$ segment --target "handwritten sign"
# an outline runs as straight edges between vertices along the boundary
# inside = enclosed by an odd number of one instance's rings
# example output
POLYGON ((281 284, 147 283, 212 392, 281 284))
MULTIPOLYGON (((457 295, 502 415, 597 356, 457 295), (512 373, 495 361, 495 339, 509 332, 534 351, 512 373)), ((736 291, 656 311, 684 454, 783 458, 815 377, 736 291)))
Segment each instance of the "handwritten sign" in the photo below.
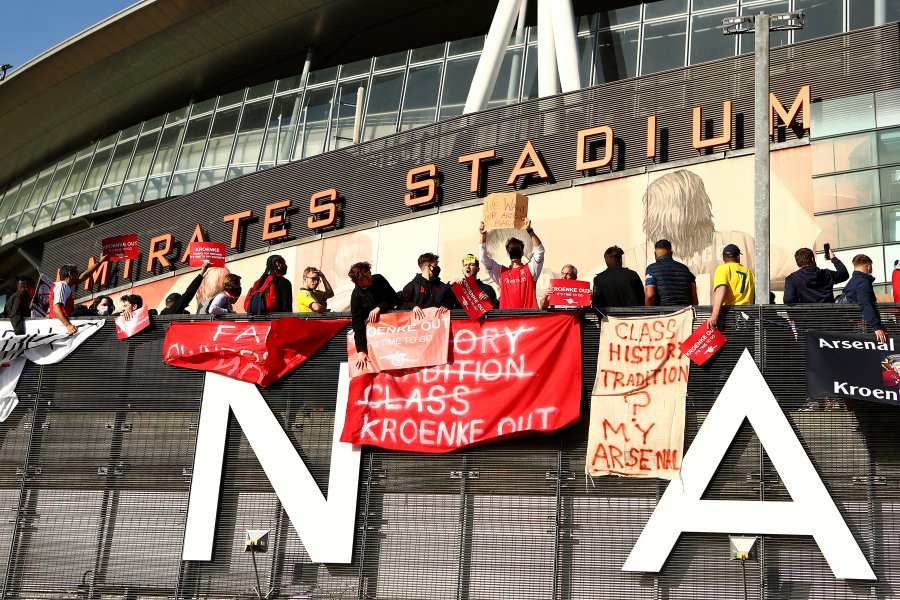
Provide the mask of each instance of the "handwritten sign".
POLYGON ((212 267, 224 267, 225 263, 226 247, 224 243, 212 242, 192 242, 189 246, 190 261, 188 266, 202 266, 207 263, 212 267))
POLYGON ((549 303, 552 306, 565 307, 569 308, 591 306, 591 286, 589 282, 576 280, 556 279, 552 279, 550 283, 552 290, 549 297, 549 303))
POLYGON ((481 292, 476 280, 472 275, 462 280, 462 282, 456 282, 452 284, 451 289, 462 307, 466 312, 470 319, 474 320, 478 320, 493 308, 493 304, 488 300, 481 300, 479 297, 481 292))
POLYGON ((441 366, 366 374, 351 380, 346 418, 341 441, 411 452, 441 453, 476 444, 535 431, 550 432, 577 421, 580 413, 582 374, 580 323, 574 314, 557 313, 533 317, 501 318, 484 321, 459 320, 453 322, 452 362, 441 366))
POLYGON ((687 336, 691 326, 692 313, 689 307, 668 315, 619 319, 610 317, 604 318, 601 327, 597 373, 591 399, 591 412, 585 472, 592 475, 617 475, 674 479, 679 476, 683 451, 685 403, 690 364, 679 348, 679 341, 687 336))
POLYGON ((129 259, 137 259, 139 255, 138 238, 137 234, 123 235, 105 238, 101 240, 102 253, 109 255, 109 261, 119 261, 129 259))
POLYGON ((118 316, 115 320, 118 339, 125 339, 133 336, 147 328, 150 324, 149 310, 147 306, 142 306, 131 313, 130 318, 126 320, 124 315, 118 316))
POLYGON ((709 330, 704 322, 680 345, 680 349, 690 360, 699 365, 703 365, 707 361, 727 342, 727 338, 717 329, 709 330))
POLYGON ((355 363, 356 349, 353 331, 348 332, 347 342, 350 377, 356 377, 363 373, 376 373, 386 370, 431 366, 446 364, 448 359, 450 320, 449 311, 438 317, 436 308, 426 308, 424 319, 416 319, 412 312, 389 313, 381 315, 379 322, 366 324, 369 365, 364 371, 358 370, 355 363))
POLYGON ((483 209, 483 219, 486 230, 509 228, 524 229, 528 211, 528 197, 514 192, 499 192, 488 195, 484 200, 483 209))

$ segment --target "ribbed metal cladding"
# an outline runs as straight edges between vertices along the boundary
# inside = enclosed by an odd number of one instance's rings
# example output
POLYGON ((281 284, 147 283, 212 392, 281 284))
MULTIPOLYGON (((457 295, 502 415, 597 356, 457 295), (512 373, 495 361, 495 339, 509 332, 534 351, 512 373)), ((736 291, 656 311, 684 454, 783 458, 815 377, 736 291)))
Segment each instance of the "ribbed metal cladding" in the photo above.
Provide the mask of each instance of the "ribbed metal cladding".
MULTIPOLYGON (((212 562, 180 562, 204 374, 162 364, 162 342, 168 320, 160 317, 152 328, 127 341, 117 341, 111 322, 62 363, 46 366, 29 365, 18 386, 20 404, 0 429, 0 491, 8 517, 0 523, 0 560, 5 562, 3 598, 252 598, 255 579, 250 557, 242 551, 245 528, 271 529, 270 552, 258 556, 263 590, 273 589, 272 598, 443 599, 708 598, 742 597, 744 583, 739 563, 729 561, 727 534, 683 534, 660 574, 622 573, 621 567, 663 491, 667 482, 609 477, 587 480, 584 475, 590 392, 596 370, 599 335, 598 318, 592 314, 582 319, 583 377, 581 421, 553 435, 535 434, 442 455, 427 455, 363 448, 352 564, 312 564, 238 425, 231 421, 212 562)), ((895 442, 900 418, 897 408, 868 402, 847 402, 847 410, 804 412, 804 331, 810 328, 858 333, 862 316, 854 306, 754 306, 726 311, 720 321, 729 343, 704 368, 691 367, 686 416, 686 451, 744 348, 750 351, 879 580, 866 585, 835 579, 811 537, 761 537, 758 561, 747 565, 749 598, 885 598, 898 584, 900 565, 894 546, 900 531, 900 453, 895 442)), ((261 392, 325 494, 331 446, 339 363, 346 359, 343 331, 303 366, 261 392)), ((705 495, 708 499, 790 501, 790 497, 753 431, 745 422, 705 495)), ((890 332, 897 334, 898 307, 880 310, 890 332)), ((661 312, 655 309, 609 310, 617 317, 661 312)), ((695 311, 695 326, 708 316, 707 308, 695 311)))
MULTIPOLYGON (((279 239, 279 243, 312 235, 306 225, 310 195, 334 186, 341 197, 340 227, 349 227, 411 213, 403 202, 408 169, 433 162, 442 176, 440 204, 446 206, 477 197, 469 189, 470 171, 457 157, 494 148, 498 158, 483 169, 486 174, 482 194, 511 189, 505 183, 527 140, 531 140, 551 172, 553 182, 563 182, 594 174, 574 170, 578 130, 610 124, 616 139, 614 170, 652 166, 645 154, 647 115, 658 115, 660 160, 666 162, 698 156, 691 144, 692 107, 703 108, 704 137, 721 134, 722 102, 733 100, 735 135, 731 146, 736 149, 753 147, 753 60, 749 54, 481 112, 453 119, 249 175, 151 206, 104 224, 46 243, 42 261, 43 272, 54 273, 60 264, 97 254, 101 238, 124 233, 139 232, 144 253, 151 236, 172 232, 177 243, 172 255, 180 259, 197 223, 211 240, 231 240, 231 224, 223 222, 223 216, 247 209, 254 210, 238 252, 264 247, 261 221, 267 204, 289 198, 293 203, 287 214, 290 237, 279 239)), ((773 49, 771 88, 788 107, 802 85, 810 84, 814 98, 830 99, 900 87, 900 36, 897 23, 773 49)), ((518 184, 525 192, 538 191, 546 184, 520 180, 518 184)), ((136 279, 149 276, 143 263, 135 266, 136 279)), ((783 130, 777 137, 791 139, 797 132, 783 130)), ((111 285, 125 283, 118 280, 114 264, 111 285)))

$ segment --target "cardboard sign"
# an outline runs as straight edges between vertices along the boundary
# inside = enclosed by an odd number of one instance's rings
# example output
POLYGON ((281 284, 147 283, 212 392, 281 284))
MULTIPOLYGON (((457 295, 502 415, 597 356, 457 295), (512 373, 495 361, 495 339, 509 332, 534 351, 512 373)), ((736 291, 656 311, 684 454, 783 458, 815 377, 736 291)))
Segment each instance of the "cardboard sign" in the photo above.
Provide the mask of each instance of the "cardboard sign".
POLYGON ((137 234, 128 234, 101 239, 101 245, 103 254, 107 254, 110 261, 119 261, 129 259, 137 259, 139 255, 138 238, 137 234))
POLYGON ((466 312, 470 319, 474 320, 478 320, 494 307, 490 300, 482 300, 479 298, 481 291, 474 277, 470 276, 459 282, 452 283, 451 289, 462 307, 466 312))
POLYGON ((364 373, 378 373, 385 370, 404 369, 442 365, 447 363, 448 359, 450 331, 450 315, 448 311, 441 315, 437 315, 438 308, 424 308, 425 318, 417 320, 412 312, 405 312, 382 314, 378 323, 368 323, 366 327, 366 337, 368 348, 369 366, 363 371, 357 370, 355 358, 357 353, 353 330, 348 332, 347 345, 349 369, 351 377, 356 377, 364 373))
POLYGON ((709 330, 704 322, 680 345, 680 350, 696 364, 702 365, 706 362, 726 343, 727 339, 718 329, 709 330))
POLYGON ((189 246, 189 251, 190 259, 189 266, 202 266, 208 262, 211 267, 225 267, 226 246, 224 243, 212 242, 192 242, 189 246))
POLYGON ((524 229, 528 211, 528 197, 514 192, 500 192, 490 194, 484 199, 483 210, 483 219, 486 230, 509 228, 524 229))
POLYGON ((126 320, 122 314, 115 319, 118 339, 125 339, 133 336, 147 328, 150 324, 149 308, 145 305, 131 313, 131 318, 126 320))
POLYGON ((550 283, 552 291, 549 297, 549 302, 551 306, 567 307, 567 308, 591 306, 591 284, 587 281, 559 279, 552 279, 550 283))

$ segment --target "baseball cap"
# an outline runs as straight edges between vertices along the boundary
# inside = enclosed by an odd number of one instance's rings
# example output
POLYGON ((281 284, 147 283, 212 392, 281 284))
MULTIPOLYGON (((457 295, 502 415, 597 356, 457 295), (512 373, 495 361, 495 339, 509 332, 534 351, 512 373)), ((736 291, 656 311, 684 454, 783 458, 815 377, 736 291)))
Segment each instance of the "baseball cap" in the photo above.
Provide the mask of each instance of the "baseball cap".
POLYGON ((472 254, 468 254, 463 258, 462 263, 463 265, 474 264, 477 262, 477 258, 472 254))
POLYGON ((723 256, 737 257, 741 255, 741 252, 738 246, 734 244, 729 244, 724 247, 722 252, 723 256))

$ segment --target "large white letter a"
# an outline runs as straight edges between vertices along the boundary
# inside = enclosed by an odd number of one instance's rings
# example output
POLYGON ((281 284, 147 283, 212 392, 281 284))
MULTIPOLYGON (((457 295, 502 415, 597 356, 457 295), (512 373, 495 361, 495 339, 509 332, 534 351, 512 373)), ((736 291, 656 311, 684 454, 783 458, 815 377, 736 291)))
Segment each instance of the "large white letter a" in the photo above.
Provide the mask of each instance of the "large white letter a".
POLYGON ((812 535, 836 578, 874 580, 875 575, 749 353, 745 350, 700 429, 683 461, 682 479, 670 483, 624 565, 622 571, 659 572, 682 532, 787 535, 812 535), (746 416, 794 502, 700 500, 746 416))

